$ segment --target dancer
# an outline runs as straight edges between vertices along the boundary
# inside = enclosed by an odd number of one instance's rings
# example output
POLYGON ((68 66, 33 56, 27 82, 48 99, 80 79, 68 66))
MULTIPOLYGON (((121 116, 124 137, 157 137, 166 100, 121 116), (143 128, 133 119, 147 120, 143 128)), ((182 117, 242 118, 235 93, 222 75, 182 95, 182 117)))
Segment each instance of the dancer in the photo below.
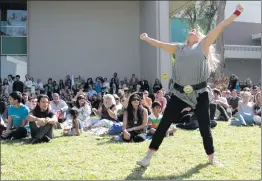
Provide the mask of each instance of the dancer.
POLYGON ((141 161, 137 161, 137 164, 141 166, 148 166, 154 153, 158 150, 168 129, 173 121, 179 121, 180 112, 189 105, 194 109, 199 124, 199 128, 203 141, 204 148, 210 163, 221 164, 215 159, 214 152, 213 140, 210 128, 209 104, 212 97, 211 87, 207 86, 207 81, 210 75, 211 71, 215 71, 216 67, 219 62, 214 53, 214 48, 212 45, 223 30, 237 18, 242 13, 243 9, 242 5, 237 5, 234 13, 219 24, 211 31, 206 36, 201 33, 199 29, 194 29, 188 33, 186 44, 176 44, 164 43, 148 37, 146 33, 140 34, 140 39, 147 42, 153 46, 161 48, 172 54, 176 54, 176 60, 173 69, 174 88, 172 91, 174 94, 169 101, 161 121, 154 135, 148 151, 145 156, 141 161))

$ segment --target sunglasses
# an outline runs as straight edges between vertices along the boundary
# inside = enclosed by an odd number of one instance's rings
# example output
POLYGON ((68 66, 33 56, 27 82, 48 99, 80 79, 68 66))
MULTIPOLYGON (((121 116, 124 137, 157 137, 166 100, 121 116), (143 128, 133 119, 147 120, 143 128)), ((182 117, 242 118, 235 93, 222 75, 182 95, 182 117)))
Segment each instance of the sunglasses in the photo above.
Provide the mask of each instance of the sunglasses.
POLYGON ((138 98, 133 98, 132 101, 140 101, 140 99, 138 98))

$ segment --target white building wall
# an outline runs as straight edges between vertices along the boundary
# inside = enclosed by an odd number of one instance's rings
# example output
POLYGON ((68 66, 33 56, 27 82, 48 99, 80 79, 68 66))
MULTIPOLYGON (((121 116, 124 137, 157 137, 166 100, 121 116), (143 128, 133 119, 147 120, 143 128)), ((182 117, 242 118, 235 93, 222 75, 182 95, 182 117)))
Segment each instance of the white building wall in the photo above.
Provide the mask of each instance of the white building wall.
POLYGON ((114 72, 118 72, 121 79, 127 76, 130 78, 132 74, 140 75, 140 56, 139 23, 139 2, 133 1, 76 1, 28 1, 28 71, 31 76, 42 78, 44 82, 50 77, 57 79, 64 78, 67 74, 72 75, 80 75, 85 78, 101 76, 111 78, 114 72))

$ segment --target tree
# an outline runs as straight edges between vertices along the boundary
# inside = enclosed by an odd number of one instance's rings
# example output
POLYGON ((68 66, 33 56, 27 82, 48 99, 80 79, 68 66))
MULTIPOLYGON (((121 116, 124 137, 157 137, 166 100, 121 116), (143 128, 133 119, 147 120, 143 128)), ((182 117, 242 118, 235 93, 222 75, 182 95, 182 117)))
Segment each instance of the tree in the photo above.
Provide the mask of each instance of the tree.
POLYGON ((200 26, 204 31, 205 35, 206 34, 211 30, 215 15, 216 15, 217 11, 217 1, 201 1, 199 5, 199 6, 203 8, 199 9, 201 10, 201 13, 199 13, 201 19, 200 20, 200 26))
POLYGON ((177 15, 179 17, 183 19, 188 25, 190 29, 196 28, 197 25, 200 26, 200 27, 204 32, 205 33, 209 32, 212 27, 212 24, 217 11, 217 6, 216 1, 209 1, 206 0, 202 1, 196 1, 195 3, 191 4, 177 15))
POLYGON ((196 8, 196 3, 195 3, 188 5, 186 9, 183 10, 179 16, 185 21, 186 21, 189 26, 191 29, 195 28, 195 24, 197 19, 197 12, 198 12, 196 8))
MULTIPOLYGON (((216 42, 216 52, 219 56, 220 64, 219 64, 217 69, 215 73, 215 77, 218 78, 222 77, 223 75, 224 70, 225 66, 224 48, 224 40, 223 31, 217 39, 216 42)), ((218 9, 217 12, 217 16, 216 23, 217 25, 225 19, 225 13, 226 1, 217 1, 217 5, 218 9)))

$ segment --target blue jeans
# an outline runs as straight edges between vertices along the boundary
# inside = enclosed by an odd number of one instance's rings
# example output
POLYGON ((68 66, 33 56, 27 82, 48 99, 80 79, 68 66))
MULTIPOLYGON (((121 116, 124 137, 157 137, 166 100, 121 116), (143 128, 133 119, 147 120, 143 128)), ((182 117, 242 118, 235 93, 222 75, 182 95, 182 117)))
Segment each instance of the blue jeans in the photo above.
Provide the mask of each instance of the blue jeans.
POLYGON ((250 125, 255 123, 253 119, 254 114, 253 116, 253 114, 249 114, 238 112, 237 111, 236 116, 238 120, 239 121, 235 120, 232 120, 231 124, 234 125, 243 125, 247 126, 245 125, 250 125))

